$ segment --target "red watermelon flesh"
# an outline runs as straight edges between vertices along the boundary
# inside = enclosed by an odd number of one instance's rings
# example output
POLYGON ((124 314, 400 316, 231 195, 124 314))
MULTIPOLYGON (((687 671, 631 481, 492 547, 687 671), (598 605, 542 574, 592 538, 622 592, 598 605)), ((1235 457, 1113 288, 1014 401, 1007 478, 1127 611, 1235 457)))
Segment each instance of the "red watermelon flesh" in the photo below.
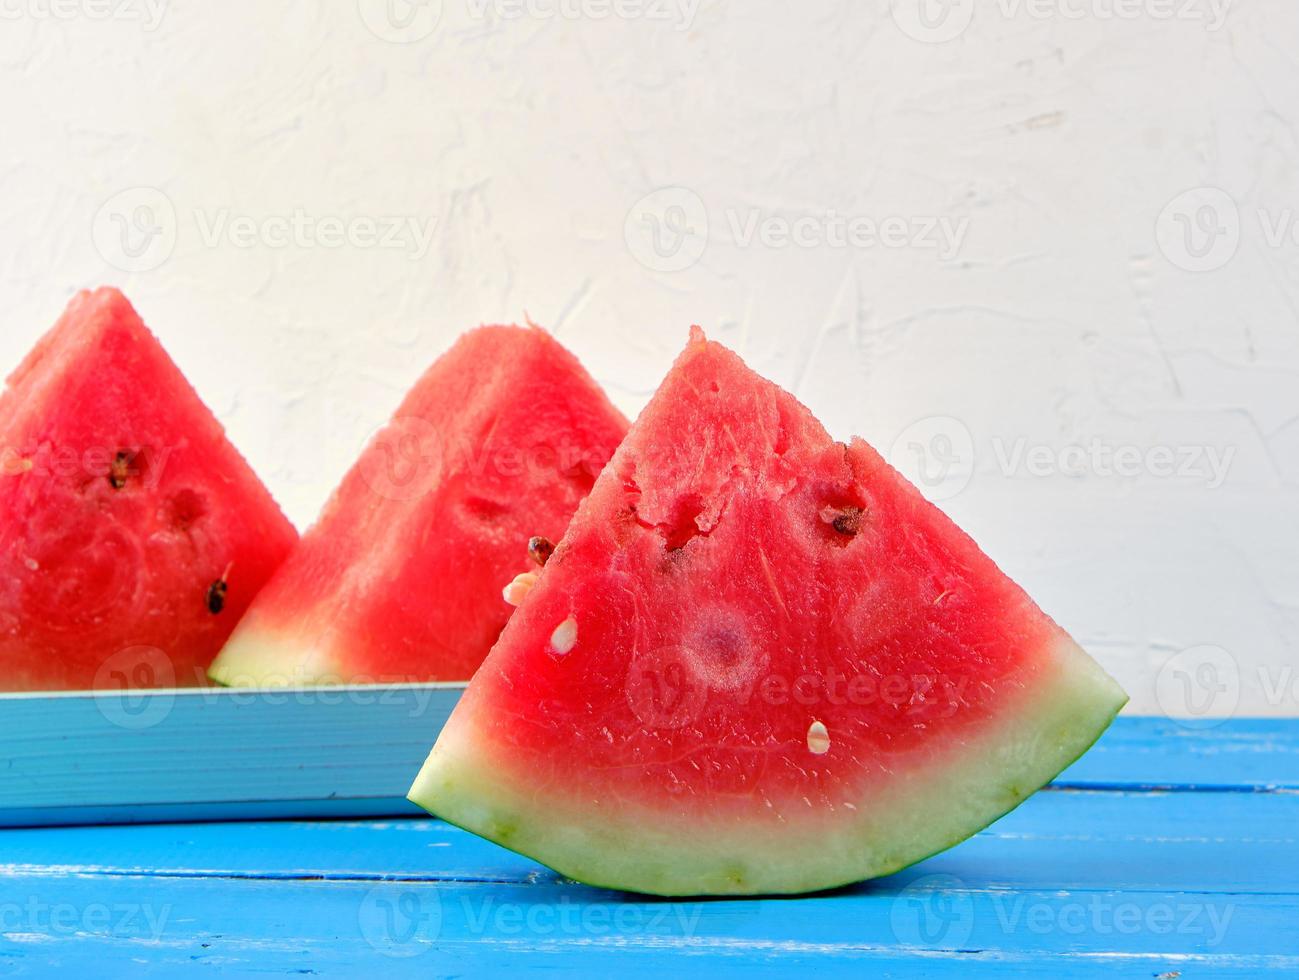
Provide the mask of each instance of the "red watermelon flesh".
POLYGON ((213 667, 210 676, 227 685, 283 686, 322 683, 463 681, 477 669, 512 612, 501 591, 515 575, 529 571, 528 540, 539 535, 558 541, 578 505, 626 432, 627 422, 574 357, 540 327, 490 326, 468 332, 419 380, 387 427, 375 437, 289 560, 261 596, 213 667))
POLYGON ((1086 750, 1127 699, 1118 686, 954 525, 862 441, 835 443, 804 407, 698 331, 600 478, 554 555, 458 705, 411 790, 410 799, 448 820, 588 883, 665 895, 802 892, 888 874, 965 838, 1012 808, 1086 750))
POLYGON ((205 683, 206 668, 254 596, 291 549, 297 534, 255 474, 227 439, 223 429, 120 292, 107 288, 77 294, 59 321, 10 378, 0 402, 0 689, 11 691, 177 686, 205 683))

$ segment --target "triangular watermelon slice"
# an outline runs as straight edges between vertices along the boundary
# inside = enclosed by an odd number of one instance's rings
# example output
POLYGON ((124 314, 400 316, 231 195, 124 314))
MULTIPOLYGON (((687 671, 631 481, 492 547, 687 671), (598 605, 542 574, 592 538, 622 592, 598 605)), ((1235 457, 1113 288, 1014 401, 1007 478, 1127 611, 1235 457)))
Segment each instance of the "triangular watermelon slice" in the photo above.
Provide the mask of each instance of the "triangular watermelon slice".
POLYGON ((888 874, 950 846, 1009 811, 1086 750, 1127 700, 1121 689, 947 518, 861 441, 835 443, 805 408, 698 330, 579 511, 566 536, 455 709, 409 796, 435 814, 587 883, 663 895, 803 892, 888 874))
POLYGON ((255 474, 227 439, 222 428, 119 291, 107 288, 77 294, 59 321, 10 378, 0 404, 0 691, 176 686, 205 683, 205 670, 254 596, 293 547, 297 534, 255 474))
POLYGON ((213 679, 230 686, 440 681, 466 681, 480 665, 513 610, 502 597, 503 585, 537 567, 528 557, 528 542, 534 535, 556 541, 626 432, 627 422, 572 354, 539 327, 487 326, 467 332, 419 380, 387 426, 377 434, 287 562, 260 597, 210 671, 213 679))

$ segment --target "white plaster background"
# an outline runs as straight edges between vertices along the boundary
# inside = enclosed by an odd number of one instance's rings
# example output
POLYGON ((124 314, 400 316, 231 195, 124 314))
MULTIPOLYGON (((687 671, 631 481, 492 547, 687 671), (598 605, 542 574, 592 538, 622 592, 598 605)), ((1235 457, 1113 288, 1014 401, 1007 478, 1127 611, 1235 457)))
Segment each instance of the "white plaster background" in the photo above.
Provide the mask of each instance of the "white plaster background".
POLYGON ((54 319, 74 288, 109 282, 122 285, 298 523, 305 524, 410 383, 466 326, 528 316, 555 330, 631 413, 644 403, 696 321, 806 402, 839 438, 860 432, 884 451, 951 447, 958 464, 932 491, 981 544, 1130 689, 1136 712, 1297 714, 1299 610, 1299 244, 1274 239, 1298 209, 1299 8, 1289 0, 1143 0, 1063 0, 1063 8, 1012 0, 932 0, 961 32, 946 43, 921 42, 907 1, 801 3, 631 0, 605 18, 603 0, 534 0, 528 6, 461 0, 390 9, 415 16, 407 32, 386 21, 382 0, 202 3, 192 0, 0 0, 0 363, 7 370, 54 319), (394 217, 434 223, 427 253, 352 245, 245 243, 206 234, 221 219, 291 217, 296 209, 319 220, 394 217), (1233 453, 1220 486, 1202 470, 1179 478, 1142 463, 1131 477, 1085 461, 1078 473, 1041 475, 1060 451, 1099 444, 1233 453), (834 217, 944 219, 966 229, 958 251, 829 242, 834 217), (155 198, 155 187, 176 211, 163 236, 133 264, 103 245, 104 228, 155 198), (688 189, 668 198, 706 235, 656 257, 635 202, 662 186, 688 189), (747 223, 801 220, 819 246, 746 238, 747 223), (1034 467, 1006 464, 1017 447, 1044 446, 1034 467), (1184 191, 1206 185, 1227 196, 1178 198, 1184 191), (1180 246, 1186 220, 1200 261, 1180 246))

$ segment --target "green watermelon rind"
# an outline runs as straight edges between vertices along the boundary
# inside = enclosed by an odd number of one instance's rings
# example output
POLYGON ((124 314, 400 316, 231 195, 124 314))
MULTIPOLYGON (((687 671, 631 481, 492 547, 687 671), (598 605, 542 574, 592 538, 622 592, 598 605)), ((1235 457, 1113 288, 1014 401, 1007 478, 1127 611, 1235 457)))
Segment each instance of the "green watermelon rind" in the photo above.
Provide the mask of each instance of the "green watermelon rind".
MULTIPOLYGON (((854 818, 834 823, 811 818, 800 832, 799 814, 792 811, 778 829, 762 820, 715 829, 694 815, 647 808, 639 815, 627 806, 616 814, 598 801, 565 799, 563 786, 539 788, 522 777, 511 785, 508 768, 490 755, 490 726, 458 706, 407 796, 411 801, 446 821, 541 862, 566 877, 593 886, 664 896, 786 894, 823 890, 895 873, 965 840, 1005 815, 1068 767, 1094 744, 1128 700, 1121 688, 1075 643, 1062 634, 1045 659, 1050 666, 1036 684, 1023 690, 979 739, 897 779, 886 791, 892 798, 855 801, 854 818)), ((890 763, 901 774, 906 765, 896 760, 890 763)))

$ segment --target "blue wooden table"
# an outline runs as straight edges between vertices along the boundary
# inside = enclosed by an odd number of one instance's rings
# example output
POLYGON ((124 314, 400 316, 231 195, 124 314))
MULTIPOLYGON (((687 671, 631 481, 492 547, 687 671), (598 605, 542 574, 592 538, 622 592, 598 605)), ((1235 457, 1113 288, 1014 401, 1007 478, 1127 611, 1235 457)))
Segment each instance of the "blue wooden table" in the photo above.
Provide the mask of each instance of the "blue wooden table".
POLYGON ((797 899, 683 901, 651 900, 576 885, 523 858, 432 819, 278 821, 20 829, 0 832, 0 975, 105 977, 142 975, 491 976, 531 969, 556 975, 645 976, 750 974, 756 966, 814 978, 830 975, 984 977, 1010 974, 1158 978, 1238 977, 1272 970, 1299 976, 1299 722, 1237 720, 1206 729, 1165 720, 1121 719, 1086 758, 1012 814, 957 848, 888 879, 797 899))

